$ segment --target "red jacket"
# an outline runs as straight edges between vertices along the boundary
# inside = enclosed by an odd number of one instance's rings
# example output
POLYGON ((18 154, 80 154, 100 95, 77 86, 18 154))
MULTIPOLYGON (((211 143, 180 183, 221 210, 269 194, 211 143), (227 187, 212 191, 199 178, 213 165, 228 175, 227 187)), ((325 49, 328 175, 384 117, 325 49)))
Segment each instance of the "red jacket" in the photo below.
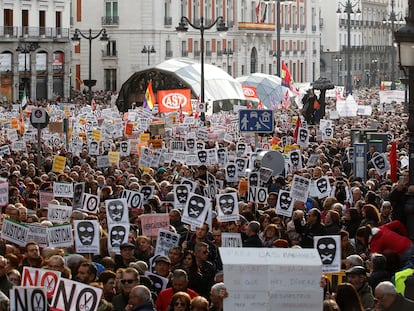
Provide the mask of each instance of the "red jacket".
MULTIPOLYGON (((156 299, 156 305, 157 311, 166 311, 168 308, 171 302, 172 297, 174 294, 174 292, 172 288, 166 288, 160 292, 156 299)), ((195 297, 199 296, 199 294, 193 290, 191 289, 187 289, 186 291, 190 296, 192 300, 195 297)))
POLYGON ((390 250, 399 255, 403 254, 405 252, 410 248, 412 244, 411 240, 407 236, 407 231, 404 225, 400 221, 396 220, 381 226, 377 228, 378 232, 373 235, 370 244, 370 249, 371 253, 384 253, 385 250, 390 250))

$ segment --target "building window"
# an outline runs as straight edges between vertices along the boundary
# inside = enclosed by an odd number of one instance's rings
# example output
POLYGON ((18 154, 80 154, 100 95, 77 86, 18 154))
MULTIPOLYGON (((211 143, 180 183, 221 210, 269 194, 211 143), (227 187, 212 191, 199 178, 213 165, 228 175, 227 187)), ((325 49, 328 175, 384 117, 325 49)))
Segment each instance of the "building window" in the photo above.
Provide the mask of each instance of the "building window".
POLYGON ((27 10, 22 10, 22 25, 23 35, 28 35, 29 31, 29 11, 27 10))
POLYGON ((110 57, 117 56, 116 41, 112 40, 110 40, 107 45, 106 48, 105 55, 103 56, 108 56, 110 57))
POLYGON ((117 87, 117 83, 116 74, 117 74, 116 69, 104 69, 105 91, 115 91, 117 87))
POLYGON ((118 1, 116 0, 106 0, 105 5, 105 17, 104 24, 107 25, 115 25, 119 23, 118 12, 118 1))

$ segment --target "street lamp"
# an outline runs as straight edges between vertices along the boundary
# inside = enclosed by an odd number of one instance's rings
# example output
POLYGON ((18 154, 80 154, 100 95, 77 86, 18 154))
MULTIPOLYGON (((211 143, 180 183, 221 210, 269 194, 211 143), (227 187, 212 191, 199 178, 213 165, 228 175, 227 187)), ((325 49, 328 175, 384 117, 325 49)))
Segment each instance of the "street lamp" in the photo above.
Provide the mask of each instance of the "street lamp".
POLYGON ((408 237, 413 240, 414 238, 414 168, 414 0, 409 0, 408 9, 408 17, 406 17, 406 25, 394 32, 394 37, 398 47, 400 68, 402 68, 406 71, 408 71, 409 89, 408 123, 407 123, 409 142, 409 185, 404 206, 404 216, 406 223, 406 227, 408 231, 408 237))
POLYGON ((231 74, 230 57, 234 56, 233 55, 233 50, 230 48, 226 49, 226 47, 223 52, 223 54, 227 56, 227 71, 230 76, 231 74))
POLYGON ((337 55, 335 58, 335 62, 337 62, 337 85, 339 85, 340 81, 339 83, 340 77, 340 65, 342 61, 342 58, 341 57, 337 55))
POLYGON ((92 29, 89 29, 89 31, 88 35, 83 34, 77 27, 73 36, 71 39, 74 43, 76 45, 78 45, 80 41, 81 37, 89 41, 89 75, 88 80, 83 80, 84 84, 88 87, 89 95, 89 104, 91 104, 92 96, 92 87, 96 85, 96 80, 92 80, 92 41, 100 36, 100 39, 103 45, 105 45, 108 43, 109 39, 105 28, 102 28, 97 34, 93 36, 92 33, 92 29))
POLYGON ((39 44, 34 42, 22 42, 21 41, 16 49, 16 51, 22 54, 24 54, 24 74, 22 78, 24 90, 24 96, 29 96, 30 98, 30 92, 28 92, 28 83, 31 77, 27 77, 27 54, 29 54, 29 60, 30 58, 30 53, 35 51, 35 50, 39 48, 39 44))
POLYGON ((347 70, 346 89, 346 93, 348 94, 352 94, 352 88, 351 67, 352 67, 351 60, 351 14, 353 14, 354 13, 353 8, 354 8, 358 5, 357 9, 356 14, 360 14, 361 12, 359 5, 360 0, 356 0, 356 2, 350 1, 352 0, 347 0, 345 4, 341 3, 343 2, 338 2, 338 5, 337 14, 341 14, 342 12, 340 8, 340 6, 344 7, 344 8, 343 12, 347 14, 347 49, 346 53, 347 57, 347 70))
MULTIPOLYGON (((392 41, 391 48, 391 66, 392 70, 391 71, 391 90, 395 90, 396 89, 395 76, 395 71, 396 55, 395 48, 392 41)), ((393 35, 395 31, 396 15, 394 9, 395 0, 391 0, 391 10, 390 15, 388 21, 385 17, 383 20, 383 24, 391 23, 391 29, 393 35)), ((403 24, 402 17, 398 23, 399 24, 403 24)))
POLYGON ((141 52, 143 54, 147 54, 148 56, 148 66, 150 66, 150 54, 152 53, 156 53, 156 51, 154 47, 155 46, 144 46, 144 47, 141 52))
MULTIPOLYGON (((188 26, 189 24, 192 28, 200 31, 201 39, 200 45, 201 63, 201 83, 200 81, 201 89, 201 104, 206 108, 205 98, 204 81, 204 31, 210 29, 217 24, 216 31, 223 33, 227 32, 228 28, 225 24, 224 20, 222 16, 217 17, 214 22, 209 25, 204 25, 204 17, 200 17, 200 26, 193 25, 190 21, 186 16, 182 16, 178 27, 175 28, 178 33, 186 33, 188 30, 188 26)), ((201 113, 200 117, 203 122, 205 122, 205 108, 201 113)))

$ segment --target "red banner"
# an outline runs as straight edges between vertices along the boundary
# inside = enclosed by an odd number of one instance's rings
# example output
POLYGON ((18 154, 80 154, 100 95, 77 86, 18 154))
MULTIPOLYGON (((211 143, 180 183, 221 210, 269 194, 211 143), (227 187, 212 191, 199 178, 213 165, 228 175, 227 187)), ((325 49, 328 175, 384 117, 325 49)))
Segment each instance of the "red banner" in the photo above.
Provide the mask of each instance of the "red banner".
POLYGON ((243 92, 245 97, 248 98, 258 98, 257 95, 256 88, 252 86, 242 86, 243 92))
POLYGON ((187 112, 188 114, 192 114, 191 95, 191 89, 175 89, 173 90, 159 90, 157 94, 158 96, 158 108, 160 113, 172 112, 177 111, 181 108, 183 112, 187 112))

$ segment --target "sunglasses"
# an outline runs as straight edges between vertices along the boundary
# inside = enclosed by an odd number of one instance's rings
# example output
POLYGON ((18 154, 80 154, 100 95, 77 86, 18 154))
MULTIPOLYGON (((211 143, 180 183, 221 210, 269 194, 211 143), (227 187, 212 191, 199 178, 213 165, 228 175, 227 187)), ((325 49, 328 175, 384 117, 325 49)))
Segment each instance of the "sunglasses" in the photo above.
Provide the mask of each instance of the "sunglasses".
POLYGON ((125 283, 130 284, 131 284, 135 282, 137 280, 133 279, 131 279, 125 280, 127 279, 123 279, 119 281, 123 284, 127 284, 125 283))

